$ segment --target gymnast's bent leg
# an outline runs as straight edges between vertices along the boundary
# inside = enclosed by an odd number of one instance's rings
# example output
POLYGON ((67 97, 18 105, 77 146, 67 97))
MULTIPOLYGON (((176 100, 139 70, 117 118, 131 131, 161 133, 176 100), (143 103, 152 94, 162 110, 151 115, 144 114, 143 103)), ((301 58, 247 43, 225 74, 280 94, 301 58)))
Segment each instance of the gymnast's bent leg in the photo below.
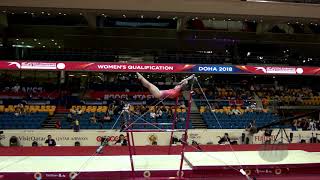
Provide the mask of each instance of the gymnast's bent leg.
POLYGON ((139 80, 140 80, 144 87, 146 87, 155 98, 161 98, 162 94, 160 90, 155 85, 151 83, 142 76, 141 74, 137 72, 136 74, 137 74, 139 80))

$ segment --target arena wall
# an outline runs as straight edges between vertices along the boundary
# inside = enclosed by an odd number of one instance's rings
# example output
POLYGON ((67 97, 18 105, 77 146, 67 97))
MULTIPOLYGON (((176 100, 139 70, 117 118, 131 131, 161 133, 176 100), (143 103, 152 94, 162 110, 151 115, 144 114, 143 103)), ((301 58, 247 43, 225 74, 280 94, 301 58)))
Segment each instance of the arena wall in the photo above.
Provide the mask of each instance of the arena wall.
MULTIPOLYGON (((127 134, 122 132, 111 130, 82 130, 79 132, 73 132, 70 130, 5 130, 4 134, 0 135, 2 138, 0 141, 3 146, 8 146, 9 144, 10 137, 15 136, 19 139, 20 145, 25 146, 31 146, 33 141, 37 141, 40 146, 44 146, 47 144, 44 143, 46 139, 49 134, 56 140, 58 146, 73 146, 76 141, 80 142, 82 146, 96 146, 100 144, 101 137, 105 136, 109 138, 109 144, 113 145, 118 138, 120 134, 127 134)), ((188 131, 189 140, 188 141, 190 144, 193 140, 201 144, 216 144, 226 131, 228 132, 232 142, 234 140, 238 141, 238 144, 241 144, 241 139, 242 133, 247 133, 241 129, 226 129, 220 130, 200 129, 188 131)), ((158 132, 156 133, 142 132, 140 133, 134 133, 134 137, 135 145, 140 146, 151 145, 151 141, 152 139, 156 140, 158 145, 164 146, 165 145, 169 145, 170 139, 170 132, 158 132)), ((320 134, 320 131, 292 131, 288 129, 286 132, 289 137, 291 132, 293 133, 293 143, 299 143, 301 139, 305 139, 308 143, 312 135, 316 137, 316 133, 320 134)), ((250 138, 254 144, 260 144, 264 142, 266 138, 263 131, 255 134, 250 138)), ((273 130, 271 138, 274 139, 279 130, 273 130)), ((181 138, 182 132, 176 132, 174 135, 179 139, 181 138)), ((279 136, 278 141, 280 140, 280 134, 279 136)), ((284 142, 287 142, 285 137, 284 142)))

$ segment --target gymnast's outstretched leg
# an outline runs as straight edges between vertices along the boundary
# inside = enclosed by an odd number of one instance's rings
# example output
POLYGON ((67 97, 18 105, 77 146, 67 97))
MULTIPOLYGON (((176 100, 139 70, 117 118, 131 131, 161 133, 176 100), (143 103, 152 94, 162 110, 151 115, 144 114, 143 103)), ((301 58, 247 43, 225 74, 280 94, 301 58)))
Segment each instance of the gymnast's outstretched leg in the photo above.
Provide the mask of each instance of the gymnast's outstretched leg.
POLYGON ((181 91, 183 87, 183 86, 187 85, 189 80, 193 79, 195 76, 193 73, 192 75, 180 81, 174 88, 176 90, 181 91))
POLYGON ((184 85, 188 84, 188 81, 194 78, 195 78, 195 74, 192 74, 192 75, 182 80, 177 84, 180 85, 184 85))
POLYGON ((155 98, 161 98, 162 95, 160 90, 155 85, 151 83, 147 80, 139 73, 137 71, 136 75, 137 74, 139 80, 140 80, 144 87, 146 87, 155 98))

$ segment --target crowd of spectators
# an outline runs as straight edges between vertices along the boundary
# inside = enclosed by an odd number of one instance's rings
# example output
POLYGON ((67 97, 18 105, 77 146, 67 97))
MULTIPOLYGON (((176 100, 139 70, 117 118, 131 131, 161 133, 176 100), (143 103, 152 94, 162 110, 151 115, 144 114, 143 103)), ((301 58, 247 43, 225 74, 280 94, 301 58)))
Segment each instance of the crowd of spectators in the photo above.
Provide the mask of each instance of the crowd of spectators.
POLYGON ((299 118, 301 119, 297 119, 293 121, 292 122, 292 130, 296 130, 295 131, 299 129, 305 130, 309 130, 313 131, 320 130, 320 121, 319 119, 315 120, 314 118, 299 118))

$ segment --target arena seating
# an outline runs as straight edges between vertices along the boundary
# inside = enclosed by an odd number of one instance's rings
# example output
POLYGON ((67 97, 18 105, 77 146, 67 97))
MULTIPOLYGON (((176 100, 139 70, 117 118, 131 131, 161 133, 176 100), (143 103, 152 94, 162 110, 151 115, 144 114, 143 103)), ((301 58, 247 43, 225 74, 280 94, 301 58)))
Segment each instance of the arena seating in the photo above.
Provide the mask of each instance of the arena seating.
MULTIPOLYGON (((87 112, 77 116, 75 117, 79 120, 81 129, 111 129, 112 127, 115 123, 119 116, 120 115, 114 115, 111 121, 103 123, 103 124, 98 122, 96 123, 92 123, 90 122, 90 118, 91 116, 92 118, 93 114, 92 112, 87 112)), ((158 123, 171 123, 173 118, 169 117, 167 113, 163 113, 162 117, 161 118, 157 118, 157 120, 152 120, 150 119, 150 115, 148 112, 143 119, 149 122, 153 123, 157 122, 158 123)), ((157 128, 151 125, 140 125, 136 124, 131 128, 136 129, 155 129, 157 128)), ((66 117, 61 123, 63 129, 69 129, 72 127, 72 123, 67 121, 66 117)), ((185 125, 185 122, 178 121, 176 124, 176 128, 179 129, 183 129, 185 125)), ((155 125, 158 127, 162 129, 171 129, 171 125, 155 125)), ((122 119, 121 117, 114 127, 114 129, 119 129, 121 125, 122 119)), ((131 121, 134 121, 138 119, 140 115, 135 115, 137 116, 131 116, 131 121)), ((96 116, 101 117, 103 117, 105 113, 100 112, 96 112, 96 116)), ((182 117, 186 118, 186 114, 185 112, 183 113, 178 113, 178 117, 182 117)), ((135 123, 145 123, 144 121, 140 119, 135 123)), ((190 124, 188 128, 192 128, 192 124, 190 124)))
MULTIPOLYGON (((108 110, 108 106, 84 106, 86 105, 79 106, 79 105, 77 106, 73 105, 70 110, 70 112, 76 111, 77 110, 81 110, 83 112, 92 113, 96 112, 100 113, 105 112, 108 110)), ((182 112, 186 112, 186 108, 177 108, 177 112, 179 113, 182 112)), ((154 106, 147 106, 145 107, 149 109, 150 110, 154 110, 154 106)), ((134 111, 136 106, 130 106, 130 111, 134 111)), ((166 109, 171 108, 168 106, 166 106, 166 109)), ((173 112, 174 112, 174 108, 172 107, 171 107, 173 112)))
MULTIPOLYGON (((98 117, 102 118, 108 110, 109 106, 72 106, 70 110, 71 114, 76 114, 76 112, 80 110, 82 112, 81 115, 75 115, 75 118, 79 120, 82 129, 111 129, 115 123, 119 116, 120 115, 114 115, 111 120, 112 121, 101 123, 100 122, 94 123, 90 123, 90 119, 94 114, 98 117)), ((149 122, 154 123, 156 122, 161 123, 172 123, 172 118, 165 112, 162 113, 162 117, 155 120, 150 119, 150 112, 149 112, 142 118, 149 122)), ((176 128, 183 129, 185 125, 185 121, 179 121, 179 119, 186 119, 186 108, 177 108, 178 121, 176 124, 176 128)), ((156 127, 149 125, 139 125, 141 124, 132 126, 133 129, 156 129, 156 127)), ((67 113, 65 119, 61 122, 62 128, 71 129, 72 123, 67 121, 67 113)), ((165 129, 171 129, 171 125, 156 125, 160 128, 165 129)), ((131 115, 131 121, 135 121, 141 115, 131 115)), ((122 118, 116 123, 115 128, 120 128, 122 118)), ((130 111, 134 112, 137 106, 130 106, 130 111)), ((151 111, 154 110, 154 106, 145 106, 151 111)), ((136 123, 145 123, 143 120, 139 119, 136 123)), ((189 128, 192 128, 192 124, 190 122, 189 128)), ((171 107, 166 106, 167 109, 171 107)))
POLYGON ((285 105, 307 105, 311 106, 320 105, 320 96, 316 94, 314 94, 312 89, 307 88, 297 89, 299 88, 295 88, 293 89, 287 89, 282 91, 278 91, 274 92, 274 90, 268 89, 264 89, 264 91, 256 91, 256 94, 261 98, 264 105, 270 105, 270 104, 273 100, 277 101, 276 104, 285 105))
POLYGON ((257 127, 262 126, 271 122, 272 121, 279 120, 279 116, 274 115, 270 113, 256 112, 247 112, 241 115, 229 115, 225 113, 219 112, 215 112, 216 118, 215 117, 213 113, 207 112, 203 112, 202 115, 204 121, 207 125, 209 129, 222 129, 220 128, 227 129, 242 129, 247 127, 252 120, 256 120, 256 123, 257 127), (220 127, 216 119, 217 118, 220 123, 221 127, 220 127))
MULTIPOLYGON (((44 112, 45 112, 52 116, 54 113, 56 109, 56 106, 50 105, 25 105, 22 111, 27 113, 44 112)), ((0 105, 0 112, 7 112, 11 113, 15 112, 18 105, 8 105, 6 108, 4 105, 0 105)))
POLYGON ((0 129, 40 129, 41 127, 42 122, 47 119, 48 115, 48 113, 46 112, 39 112, 22 115, 18 115, 18 116, 13 113, 11 113, 5 112, 7 113, 0 114, 0 129))

